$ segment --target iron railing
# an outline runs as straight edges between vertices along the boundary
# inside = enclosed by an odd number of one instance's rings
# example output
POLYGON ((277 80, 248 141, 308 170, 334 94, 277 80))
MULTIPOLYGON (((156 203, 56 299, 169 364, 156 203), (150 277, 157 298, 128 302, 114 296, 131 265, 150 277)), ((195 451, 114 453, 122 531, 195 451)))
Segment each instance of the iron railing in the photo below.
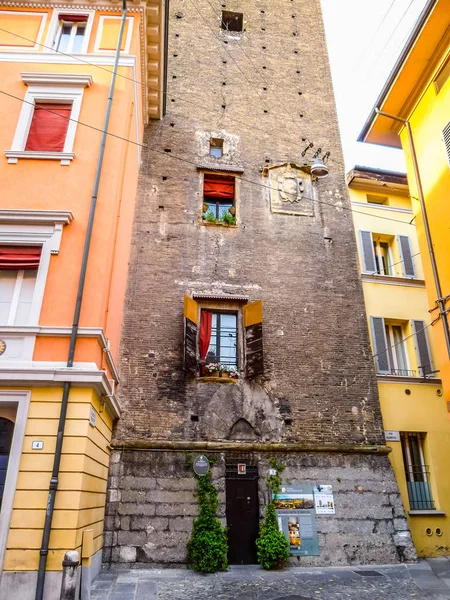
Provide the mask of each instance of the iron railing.
POLYGON ((405 470, 410 507, 411 510, 435 510, 435 505, 432 498, 431 489, 429 482, 429 470, 427 465, 408 465, 405 470))

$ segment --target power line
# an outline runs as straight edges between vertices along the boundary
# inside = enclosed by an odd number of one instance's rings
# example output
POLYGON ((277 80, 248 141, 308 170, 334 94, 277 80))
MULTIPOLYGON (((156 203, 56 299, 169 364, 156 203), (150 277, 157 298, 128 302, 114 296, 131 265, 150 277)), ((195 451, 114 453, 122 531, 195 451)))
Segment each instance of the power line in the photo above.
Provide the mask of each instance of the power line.
MULTIPOLYGON (((395 263, 389 263, 389 267, 395 266, 404 262, 404 259, 401 260, 395 263)), ((413 254, 412 253, 411 258, 413 258, 420 255, 420 252, 417 253, 413 254)), ((377 275, 380 273, 377 271, 374 272, 369 274, 372 275, 377 275)), ((370 273, 366 273, 362 275, 366 275, 370 273)))
MULTIPOLYGON (((0 31, 7 33, 11 35, 27 41, 32 42, 41 47, 50 50, 54 53, 59 54, 93 67, 104 71, 110 74, 114 74, 114 70, 102 66, 88 61, 76 55, 70 54, 53 48, 45 44, 37 43, 31 39, 0 27, 0 31)), ((166 96, 166 97, 172 95, 167 91, 160 88, 151 86, 146 83, 115 71, 117 76, 139 85, 149 90, 160 92, 166 96)), ((181 96, 177 96, 177 99, 181 101, 219 116, 223 116, 215 109, 200 105, 195 101, 191 101, 186 99, 181 96)), ((268 136, 270 132, 266 129, 251 125, 247 122, 234 118, 227 117, 231 122, 245 125, 246 127, 262 133, 268 136)), ((282 136, 277 136, 282 139, 292 144, 292 140, 282 136)), ((303 139, 309 141, 305 136, 303 139)))
POLYGON ((432 326, 438 321, 440 317, 434 319, 430 324, 426 325, 420 330, 416 331, 398 342, 390 346, 386 346, 385 350, 378 351, 376 354, 372 355, 372 359, 382 355, 386 354, 392 349, 397 346, 401 344, 408 339, 424 331, 428 328, 432 326))
MULTIPOLYGON (((134 145, 174 159, 197 167, 198 163, 182 157, 174 155, 170 152, 159 150, 154 147, 132 140, 123 137, 117 134, 107 131, 107 135, 134 145)), ((341 206, 306 196, 303 196, 304 199, 340 210, 344 210, 355 213, 400 223, 415 226, 411 223, 368 213, 356 210, 346 206, 341 206)), ((68 120, 102 133, 104 132, 102 129, 75 119, 61 115, 47 108, 40 108, 40 109, 68 120)), ((236 176, 237 180, 267 189, 273 189, 271 186, 244 178, 240 176, 236 176)), ((34 107, 35 103, 18 97, 3 90, 0 90, 0 93, 4 95, 34 107)))

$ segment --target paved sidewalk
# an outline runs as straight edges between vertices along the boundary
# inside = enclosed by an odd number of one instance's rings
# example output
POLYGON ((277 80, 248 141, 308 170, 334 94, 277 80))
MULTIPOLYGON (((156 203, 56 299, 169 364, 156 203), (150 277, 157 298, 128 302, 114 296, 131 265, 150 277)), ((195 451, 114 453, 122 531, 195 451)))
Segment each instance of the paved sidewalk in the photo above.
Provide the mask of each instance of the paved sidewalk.
POLYGON ((141 569, 122 571, 102 571, 93 583, 91 600, 313 600, 389 600, 439 600, 450 599, 450 560, 445 557, 420 561, 409 565, 360 566, 336 568, 292 568, 268 573, 257 566, 231 567, 229 571, 212 575, 200 575, 184 569, 150 570, 141 569))

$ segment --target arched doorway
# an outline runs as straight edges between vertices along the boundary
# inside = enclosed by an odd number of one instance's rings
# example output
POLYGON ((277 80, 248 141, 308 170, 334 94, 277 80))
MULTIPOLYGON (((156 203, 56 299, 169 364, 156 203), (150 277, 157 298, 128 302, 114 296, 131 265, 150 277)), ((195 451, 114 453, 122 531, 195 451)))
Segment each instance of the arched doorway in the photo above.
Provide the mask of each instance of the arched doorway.
POLYGON ((14 422, 4 417, 0 417, 0 509, 2 502, 4 489, 8 464, 14 429, 14 422))

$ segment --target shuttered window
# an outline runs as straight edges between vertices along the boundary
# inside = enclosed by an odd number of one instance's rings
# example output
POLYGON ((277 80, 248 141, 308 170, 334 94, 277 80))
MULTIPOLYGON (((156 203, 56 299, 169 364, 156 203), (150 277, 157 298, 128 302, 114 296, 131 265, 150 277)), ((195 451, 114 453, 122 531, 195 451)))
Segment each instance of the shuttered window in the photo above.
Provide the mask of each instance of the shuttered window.
POLYGON ((245 369, 247 378, 248 377, 264 374, 263 332, 262 327, 262 300, 247 304, 243 308, 243 317, 245 341, 245 369))
POLYGON ((408 277, 414 277, 416 276, 414 263, 412 255, 411 248, 410 240, 408 236, 398 235, 398 242, 400 251, 403 276, 408 277))
POLYGON ((442 135, 443 133, 443 139, 447 156, 447 158, 450 167, 450 121, 443 130, 442 135))
POLYGON ((389 358, 384 319, 380 317, 371 317, 372 338, 373 342, 377 371, 380 374, 390 374, 390 369, 389 358))
POLYGON ((185 294, 184 299, 184 369, 193 376, 197 373, 197 345, 198 323, 198 303, 185 294))
POLYGON ((361 230, 360 233, 361 246, 361 250, 363 262, 363 269, 365 273, 376 273, 377 269, 376 265, 372 234, 370 231, 365 231, 361 230))
POLYGON ((63 152, 72 108, 72 104, 62 104, 40 103, 36 102, 25 148, 26 151, 36 151, 63 152))
POLYGON ((413 320, 412 323, 414 334, 414 340, 419 370, 420 374, 424 377, 431 374, 433 370, 431 355, 426 330, 426 322, 419 320, 413 320))

